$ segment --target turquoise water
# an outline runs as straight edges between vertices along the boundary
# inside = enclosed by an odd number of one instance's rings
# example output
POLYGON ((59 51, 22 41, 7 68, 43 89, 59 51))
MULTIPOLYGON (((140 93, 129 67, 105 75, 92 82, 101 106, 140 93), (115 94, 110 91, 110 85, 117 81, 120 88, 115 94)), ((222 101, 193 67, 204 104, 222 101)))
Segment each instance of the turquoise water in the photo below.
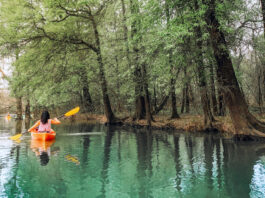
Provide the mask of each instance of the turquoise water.
POLYGON ((18 132, 23 125, 14 121, 8 122, 0 118, 0 197, 79 197, 155 197, 159 198, 178 197, 238 197, 242 198, 247 197, 265 197, 265 143, 244 142, 238 143, 204 134, 190 135, 183 133, 174 134, 165 132, 130 129, 125 130, 118 127, 108 128, 104 126, 95 124, 67 124, 56 127, 57 135, 56 141, 44 145, 31 141, 29 134, 23 135, 22 142, 14 142, 6 138, 18 132))

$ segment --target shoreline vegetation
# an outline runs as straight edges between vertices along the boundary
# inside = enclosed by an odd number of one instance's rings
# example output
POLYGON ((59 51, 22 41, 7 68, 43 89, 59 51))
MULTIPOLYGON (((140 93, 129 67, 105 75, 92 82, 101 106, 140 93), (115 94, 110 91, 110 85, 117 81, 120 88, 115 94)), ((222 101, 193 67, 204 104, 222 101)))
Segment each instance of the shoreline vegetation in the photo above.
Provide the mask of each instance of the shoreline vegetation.
MULTIPOLYGON (((202 115, 196 115, 187 114, 183 115, 182 114, 180 119, 169 119, 168 116, 160 115, 154 116, 154 122, 152 122, 150 127, 146 119, 140 120, 133 120, 133 117, 128 116, 119 120, 116 124, 117 125, 136 128, 144 128, 148 129, 166 131, 170 130, 176 132, 201 133, 214 133, 218 134, 223 137, 231 139, 242 140, 265 140, 265 138, 261 137, 245 135, 238 135, 235 130, 234 126, 231 120, 230 116, 223 116, 215 117, 216 121, 213 123, 213 127, 208 129, 204 126, 204 119, 202 115)), ((68 119, 72 121, 85 122, 85 123, 94 122, 107 125, 107 121, 106 117, 102 114, 94 114, 82 113, 74 116, 68 119)), ((257 114, 255 115, 260 121, 265 121, 265 114, 257 114)))

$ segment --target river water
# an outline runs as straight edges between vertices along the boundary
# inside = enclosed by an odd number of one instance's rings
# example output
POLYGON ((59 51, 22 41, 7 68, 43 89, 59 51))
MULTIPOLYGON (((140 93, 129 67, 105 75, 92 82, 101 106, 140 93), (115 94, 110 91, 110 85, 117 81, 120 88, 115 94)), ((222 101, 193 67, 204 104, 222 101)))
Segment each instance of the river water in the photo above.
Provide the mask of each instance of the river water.
POLYGON ((24 129, 24 124, 13 120, 8 121, 0 117, 0 197, 46 197, 111 197, 115 198, 136 197, 155 197, 159 198, 180 197, 197 198, 230 197, 242 197, 265 198, 265 144, 256 142, 240 142, 236 143, 230 140, 220 138, 207 134, 172 133, 157 131, 148 131, 141 129, 122 129, 118 127, 109 128, 98 124, 64 124, 56 127, 57 135, 55 142, 33 142, 28 134, 23 135, 21 141, 15 142, 7 138, 19 132, 24 129))

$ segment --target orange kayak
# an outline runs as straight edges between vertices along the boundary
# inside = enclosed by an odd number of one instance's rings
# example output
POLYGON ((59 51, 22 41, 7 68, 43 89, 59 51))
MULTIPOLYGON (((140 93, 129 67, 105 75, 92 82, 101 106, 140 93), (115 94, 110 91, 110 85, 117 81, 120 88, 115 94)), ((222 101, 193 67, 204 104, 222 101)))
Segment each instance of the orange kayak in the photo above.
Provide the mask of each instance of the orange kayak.
POLYGON ((48 132, 50 133, 42 132, 37 132, 37 130, 33 130, 32 132, 31 130, 31 135, 32 139, 37 140, 39 140, 46 141, 55 139, 56 135, 56 132, 54 131, 48 132))

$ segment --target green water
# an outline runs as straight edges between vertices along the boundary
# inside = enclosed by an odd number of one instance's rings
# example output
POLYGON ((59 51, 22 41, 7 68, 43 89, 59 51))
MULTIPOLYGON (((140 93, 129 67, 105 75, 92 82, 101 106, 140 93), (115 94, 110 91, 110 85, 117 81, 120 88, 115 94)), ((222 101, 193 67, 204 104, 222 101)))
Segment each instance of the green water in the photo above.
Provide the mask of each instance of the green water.
POLYGON ((57 135, 56 141, 50 147, 43 151, 43 148, 31 148, 33 144, 29 136, 25 135, 20 143, 13 142, 5 138, 20 130, 21 124, 13 121, 9 122, 0 119, 0 197, 31 197, 35 198, 48 197, 75 197, 79 198, 86 197, 155 197, 159 198, 178 197, 210 197, 237 197, 241 198, 248 197, 265 197, 265 143, 237 143, 207 135, 190 135, 182 133, 175 134, 156 131, 149 132, 144 130, 129 129, 125 130, 118 127, 107 128, 101 125, 68 124, 56 127, 57 135), (46 158, 41 158, 38 153, 46 152, 46 158))

